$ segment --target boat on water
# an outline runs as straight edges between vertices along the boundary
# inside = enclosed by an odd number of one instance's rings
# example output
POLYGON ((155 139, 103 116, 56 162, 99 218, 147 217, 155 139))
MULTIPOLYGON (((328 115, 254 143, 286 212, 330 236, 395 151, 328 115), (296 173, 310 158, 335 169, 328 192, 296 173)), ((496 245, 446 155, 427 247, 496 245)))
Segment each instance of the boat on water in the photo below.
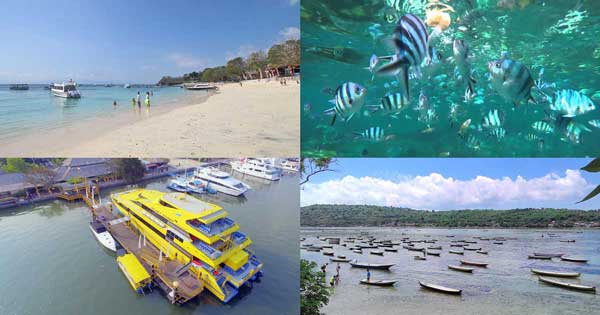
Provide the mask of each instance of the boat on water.
POLYGON ((476 253, 486 255, 488 255, 488 251, 481 250, 477 250, 479 251, 476 251, 476 253))
POLYGON ((449 250, 449 253, 454 254, 460 255, 464 255, 464 251, 461 251, 449 250))
POLYGON ((560 258, 561 260, 570 262, 587 263, 588 261, 588 260, 584 258, 576 257, 561 256, 560 258))
POLYGON ((414 259, 417 260, 427 260, 427 258, 422 256, 414 256, 414 259))
POLYGON ((298 160, 294 159, 281 159, 280 161, 279 159, 275 166, 280 169, 290 172, 298 172, 300 169, 300 163, 298 160))
POLYGON ((378 286, 392 286, 399 280, 377 280, 369 279, 371 280, 363 279, 359 281, 362 284, 378 286))
POLYGON ((573 243, 577 241, 575 240, 559 240, 559 242, 573 243))
POLYGON ((481 247, 463 247, 464 250, 471 251, 476 251, 481 250, 481 247))
POLYGON ((530 269, 531 272, 536 274, 545 276, 562 277, 579 277, 581 273, 573 272, 565 272, 551 271, 549 270, 533 269, 534 268, 530 269))
POLYGON ((20 91, 24 91, 29 90, 29 85, 27 84, 13 84, 9 86, 9 90, 20 91))
POLYGON ((370 251, 370 254, 374 255, 378 255, 382 256, 385 254, 383 253, 385 252, 381 251, 373 250, 375 251, 370 251))
POLYGON ((177 179, 173 179, 167 184, 167 188, 179 192, 187 193, 191 192, 186 183, 180 179, 176 178, 177 179))
POLYGON ((196 91, 199 90, 214 90, 218 89, 218 87, 212 84, 206 83, 196 83, 198 84, 190 85, 184 85, 184 87, 188 90, 196 91))
POLYGON ((449 269, 458 271, 472 273, 474 270, 474 268, 458 266, 456 265, 447 265, 447 266, 449 269))
POLYGON ((57 97, 66 98, 79 98, 82 96, 81 95, 77 88, 77 84, 75 82, 69 81, 71 82, 61 83, 53 83, 50 89, 52 94, 53 95, 57 97))
POLYGON ((486 267, 490 264, 487 263, 471 261, 464 260, 460 260, 461 264, 468 265, 470 265, 480 267, 486 267))
POLYGON ((351 251, 355 252, 354 253, 362 254, 362 250, 356 249, 351 251))
POLYGON ((546 260, 550 260, 554 257, 550 256, 546 256, 532 255, 528 255, 528 259, 546 260))
POLYGON ((333 256, 334 254, 334 252, 327 251, 323 251, 322 254, 328 256, 333 256))
POLYGON ((330 261, 335 262, 350 262, 351 260, 352 259, 344 258, 334 257, 330 257, 330 261))
POLYGON ((273 181, 278 181, 281 177, 281 172, 276 168, 271 163, 270 159, 246 158, 238 161, 233 161, 230 163, 233 170, 243 174, 265 179, 273 181))
POLYGON ((426 251, 426 253, 429 257, 429 255, 434 256, 440 256, 441 254, 440 252, 430 251, 426 251))
POLYGON ((539 281, 556 286, 557 286, 573 290, 591 292, 596 292, 596 287, 592 286, 577 284, 570 283, 556 280, 540 276, 539 281))
POLYGON ((565 253, 550 253, 534 252, 533 255, 538 256, 544 256, 555 257, 559 258, 565 255, 565 253))
POLYGON ((185 269, 177 272, 188 272, 195 277, 202 280, 203 286, 221 301, 226 303, 236 296, 241 287, 254 281, 262 274, 263 264, 249 248, 252 243, 251 239, 239 230, 239 225, 229 218, 226 210, 215 204, 208 203, 186 194, 172 193, 143 189, 138 189, 111 195, 112 203, 122 215, 130 218, 130 223, 134 229, 140 233, 154 246, 161 249, 164 256, 170 260, 175 260, 184 265, 185 269))
POLYGON ((116 252, 116 243, 109 231, 105 228, 103 224, 97 221, 91 221, 89 225, 91 231, 96 239, 100 244, 106 248, 111 251, 116 252))
POLYGON ((384 251, 389 252, 396 252, 399 250, 395 248, 384 248, 384 251))
POLYGON ((442 250, 442 246, 430 246, 426 248, 429 250, 442 250))
POLYGON ((361 263, 355 260, 354 262, 351 261, 350 263, 352 267, 359 268, 363 268, 384 270, 388 270, 393 266, 396 264, 377 264, 361 263))
POLYGON ((425 288, 428 289, 432 290, 449 294, 456 294, 460 295, 462 292, 462 290, 458 289, 451 288, 435 284, 428 283, 420 281, 419 282, 420 286, 425 288))
POLYGON ((204 168, 200 168, 195 171, 194 177, 202 181, 212 188, 222 193, 229 195, 236 196, 240 196, 246 193, 252 187, 234 178, 228 173, 215 168, 209 167, 204 168))

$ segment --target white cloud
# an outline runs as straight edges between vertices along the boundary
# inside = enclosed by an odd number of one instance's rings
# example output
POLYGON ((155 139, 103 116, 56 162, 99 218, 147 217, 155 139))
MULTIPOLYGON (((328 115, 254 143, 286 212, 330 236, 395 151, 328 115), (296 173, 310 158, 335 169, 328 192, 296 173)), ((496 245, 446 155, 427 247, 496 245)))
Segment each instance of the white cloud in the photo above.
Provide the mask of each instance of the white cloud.
POLYGON ((481 176, 466 180, 459 180, 436 173, 425 176, 419 176, 400 179, 395 181, 371 177, 361 177, 347 176, 340 179, 327 181, 322 183, 309 183, 305 184, 301 193, 302 205, 321 204, 369 204, 373 205, 407 207, 418 209, 439 210, 478 208, 491 208, 504 209, 517 206, 524 207, 548 205, 548 202, 566 202, 570 204, 582 197, 594 187, 581 176, 579 171, 566 169, 564 177, 551 173, 541 177, 526 179, 520 176, 513 179, 508 177, 496 178, 481 176))
POLYGON ((167 56, 168 60, 174 63, 181 68, 191 68, 198 69, 206 66, 206 61, 202 59, 193 57, 193 56, 183 54, 179 53, 172 53, 167 56))
POLYGON ((294 39, 296 40, 300 38, 300 29, 297 27, 287 27, 285 28, 279 32, 279 35, 285 40, 294 39))

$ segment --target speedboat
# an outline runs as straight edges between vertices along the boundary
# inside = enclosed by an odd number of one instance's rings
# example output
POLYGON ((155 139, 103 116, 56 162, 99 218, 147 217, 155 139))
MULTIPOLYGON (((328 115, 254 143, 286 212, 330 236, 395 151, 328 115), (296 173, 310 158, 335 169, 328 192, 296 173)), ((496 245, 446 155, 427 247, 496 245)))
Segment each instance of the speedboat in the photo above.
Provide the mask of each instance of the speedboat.
POLYGON ((14 85, 10 85, 9 89, 12 90, 22 91, 29 90, 29 85, 25 84, 12 84, 14 85))
POLYGON ((167 188, 178 192, 182 192, 186 193, 188 192, 192 192, 188 187, 186 182, 183 180, 179 178, 175 178, 170 181, 168 185, 167 183, 167 188))
POLYGON ((278 164, 276 164, 276 167, 286 171, 294 172, 298 172, 300 168, 300 164, 299 161, 287 159, 282 159, 284 160, 280 160, 278 164))
POLYGON ((52 84, 51 89, 52 94, 55 96, 65 98, 80 98, 81 96, 80 92, 77 90, 77 86, 76 83, 72 82, 69 82, 65 83, 56 83, 52 84))
POLYGON ((218 89, 218 87, 214 85, 206 83, 198 83, 191 86, 185 86, 186 89, 191 90, 213 90, 218 89))
POLYGON ((97 221, 92 221, 89 226, 91 230, 98 242, 106 248, 116 253, 116 243, 113 237, 101 223, 97 221))
POLYGON ((246 192, 252 187, 234 178, 228 173, 215 168, 209 167, 197 169, 194 177, 207 185, 209 187, 225 194, 236 196, 242 195, 246 192))
POLYGON ((231 163, 232 169, 241 173, 273 181, 278 181, 281 177, 281 171, 274 167, 274 166, 269 159, 248 158, 238 161, 232 161, 231 163))

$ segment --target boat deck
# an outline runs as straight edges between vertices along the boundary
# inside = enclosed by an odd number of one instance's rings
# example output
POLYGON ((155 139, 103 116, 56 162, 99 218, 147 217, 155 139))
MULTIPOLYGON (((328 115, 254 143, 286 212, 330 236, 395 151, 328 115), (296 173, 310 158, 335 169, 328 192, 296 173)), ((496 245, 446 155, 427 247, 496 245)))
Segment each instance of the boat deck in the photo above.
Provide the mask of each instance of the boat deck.
POLYGON ((150 243, 141 241, 139 233, 129 226, 128 220, 117 220, 123 217, 115 215, 108 206, 104 205, 91 209, 96 217, 111 233, 113 237, 127 252, 135 255, 151 276, 153 281, 164 291, 171 302, 175 304, 182 304, 199 295, 204 289, 202 281, 188 270, 190 264, 185 265, 178 261, 168 260, 161 254, 160 250, 150 243), (173 291, 175 282, 177 282, 176 294, 172 297, 169 293, 173 291))

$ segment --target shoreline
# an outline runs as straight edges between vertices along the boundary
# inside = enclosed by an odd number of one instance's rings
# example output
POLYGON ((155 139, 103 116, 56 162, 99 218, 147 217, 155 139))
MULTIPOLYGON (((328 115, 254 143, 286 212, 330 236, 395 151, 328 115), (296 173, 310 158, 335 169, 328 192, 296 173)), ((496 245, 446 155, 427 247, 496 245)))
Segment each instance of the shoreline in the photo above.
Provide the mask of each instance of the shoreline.
POLYGON ((363 228, 407 228, 422 229, 420 228, 429 229, 450 229, 473 230, 500 230, 507 229, 530 230, 572 230, 576 229, 585 230, 600 230, 600 227, 535 227, 483 227, 485 226, 477 227, 453 227, 431 226, 411 226, 407 225, 405 226, 400 225, 396 226, 300 226, 301 229, 340 229, 363 228))
POLYGON ((218 92, 207 97, 206 94, 176 100, 177 105, 149 111, 143 106, 137 117, 132 115, 123 115, 115 117, 100 117, 80 122, 41 134, 25 135, 0 145, 0 156, 17 157, 53 157, 66 156, 89 157, 121 157, 184 156, 188 157, 201 156, 299 156, 299 109, 297 105, 301 86, 292 81, 289 86, 280 86, 277 81, 263 82, 245 81, 242 88, 236 83, 223 84, 218 92))

